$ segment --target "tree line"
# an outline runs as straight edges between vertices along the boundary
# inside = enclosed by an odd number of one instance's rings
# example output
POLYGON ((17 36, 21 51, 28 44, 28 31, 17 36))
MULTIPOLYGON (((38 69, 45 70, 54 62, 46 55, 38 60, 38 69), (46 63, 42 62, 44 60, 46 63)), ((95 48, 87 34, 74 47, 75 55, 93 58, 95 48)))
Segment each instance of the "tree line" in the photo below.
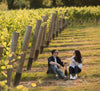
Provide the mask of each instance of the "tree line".
POLYGON ((50 7, 65 6, 70 6, 68 7, 73 6, 95 6, 100 5, 100 0, 0 0, 0 2, 4 2, 7 3, 8 7, 8 9, 12 9, 25 8, 41 8, 50 7))

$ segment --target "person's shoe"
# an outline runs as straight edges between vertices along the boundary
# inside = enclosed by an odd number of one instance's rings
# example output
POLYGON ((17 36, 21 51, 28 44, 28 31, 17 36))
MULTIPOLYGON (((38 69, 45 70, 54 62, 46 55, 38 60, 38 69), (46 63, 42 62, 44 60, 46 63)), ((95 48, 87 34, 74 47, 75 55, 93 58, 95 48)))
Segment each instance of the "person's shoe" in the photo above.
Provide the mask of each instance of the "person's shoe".
POLYGON ((56 80, 59 80, 59 78, 60 77, 56 76, 56 80))
POLYGON ((75 76, 74 75, 73 80, 75 80, 79 77, 75 76))
POLYGON ((73 80, 73 76, 70 76, 70 80, 73 80))
POLYGON ((64 81, 68 80, 68 77, 64 77, 63 79, 64 81))

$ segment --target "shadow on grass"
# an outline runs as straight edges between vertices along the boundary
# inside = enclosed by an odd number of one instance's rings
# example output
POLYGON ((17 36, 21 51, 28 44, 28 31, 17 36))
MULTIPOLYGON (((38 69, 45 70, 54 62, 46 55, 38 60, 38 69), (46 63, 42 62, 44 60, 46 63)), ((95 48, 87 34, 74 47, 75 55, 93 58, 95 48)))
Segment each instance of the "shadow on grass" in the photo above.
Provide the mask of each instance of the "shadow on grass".
POLYGON ((84 25, 78 26, 79 25, 75 26, 68 26, 68 28, 69 28, 82 29, 92 27, 100 27, 100 24, 96 25, 92 25, 86 24, 88 25, 84 25))

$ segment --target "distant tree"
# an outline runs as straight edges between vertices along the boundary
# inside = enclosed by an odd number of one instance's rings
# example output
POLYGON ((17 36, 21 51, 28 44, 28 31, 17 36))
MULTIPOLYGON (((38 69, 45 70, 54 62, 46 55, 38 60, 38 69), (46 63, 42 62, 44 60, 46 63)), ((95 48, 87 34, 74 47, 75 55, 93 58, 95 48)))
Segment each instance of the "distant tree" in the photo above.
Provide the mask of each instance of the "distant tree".
POLYGON ((43 4, 43 0, 30 0, 30 8, 41 8, 43 6, 42 2, 43 4))
POLYGON ((62 6, 70 6, 68 7, 73 6, 95 6, 100 5, 100 0, 0 0, 1 3, 7 3, 8 9, 16 9, 23 8, 21 9, 26 8, 39 8, 50 7, 55 6, 53 7, 62 6))
POLYGON ((56 0, 56 5, 59 6, 64 6, 64 2, 63 4, 62 0, 56 0))
POLYGON ((20 9, 26 8, 30 8, 30 1, 28 0, 15 0, 13 6, 14 4, 14 9, 17 9, 22 8, 20 9))
POLYGON ((75 5, 74 2, 76 0, 62 0, 63 4, 67 6, 74 6, 75 5))
POLYGON ((56 4, 56 0, 53 0, 52 6, 53 5, 54 7, 58 6, 56 4))
POLYGON ((84 6, 85 0, 74 0, 74 6, 84 6))
POLYGON ((15 0, 7 0, 8 8, 9 9, 13 9, 14 5, 13 7, 14 1, 15 0))
POLYGON ((62 0, 63 4, 66 6, 95 6, 100 5, 100 0, 62 0))
POLYGON ((42 2, 43 6, 44 7, 52 7, 52 0, 43 0, 43 4, 42 2))

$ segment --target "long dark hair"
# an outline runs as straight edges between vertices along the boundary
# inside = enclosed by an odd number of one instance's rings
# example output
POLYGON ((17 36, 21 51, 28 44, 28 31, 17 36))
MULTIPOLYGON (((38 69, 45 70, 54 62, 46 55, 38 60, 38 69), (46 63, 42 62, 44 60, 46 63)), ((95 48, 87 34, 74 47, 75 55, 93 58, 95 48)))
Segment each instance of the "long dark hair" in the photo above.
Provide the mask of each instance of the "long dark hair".
POLYGON ((76 62, 81 63, 82 63, 82 58, 81 54, 79 50, 75 50, 74 54, 75 52, 75 57, 74 58, 76 62))

